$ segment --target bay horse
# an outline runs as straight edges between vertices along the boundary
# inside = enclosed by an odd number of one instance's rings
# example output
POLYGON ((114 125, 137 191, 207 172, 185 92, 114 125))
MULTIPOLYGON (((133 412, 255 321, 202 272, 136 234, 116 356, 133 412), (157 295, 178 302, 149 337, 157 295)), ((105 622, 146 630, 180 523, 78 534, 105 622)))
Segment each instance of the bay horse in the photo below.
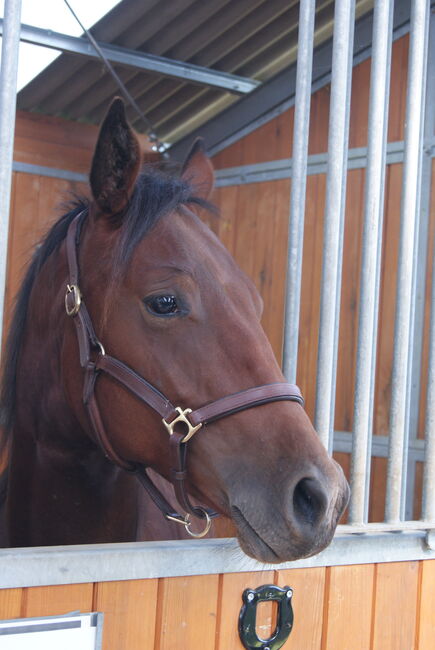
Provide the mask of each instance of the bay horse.
POLYGON ((167 538, 179 529, 195 535, 190 516, 197 516, 204 532, 217 512, 231 519, 242 550, 262 562, 281 562, 316 554, 329 543, 348 499, 348 486, 340 467, 328 456, 304 410, 298 387, 286 384, 260 323, 262 303, 255 287, 197 213, 209 208, 208 199, 213 186, 213 169, 200 140, 195 143, 179 174, 170 173, 162 167, 142 166, 139 142, 126 120, 123 102, 118 97, 111 105, 100 129, 90 172, 91 200, 80 200, 55 223, 35 253, 19 293, 8 342, 2 389, 3 445, 10 449, 3 507, 5 542, 10 547, 115 542, 167 538), (174 511, 164 491, 144 468, 174 484, 176 496, 186 515, 174 511), (166 514, 156 521, 156 505, 166 514))

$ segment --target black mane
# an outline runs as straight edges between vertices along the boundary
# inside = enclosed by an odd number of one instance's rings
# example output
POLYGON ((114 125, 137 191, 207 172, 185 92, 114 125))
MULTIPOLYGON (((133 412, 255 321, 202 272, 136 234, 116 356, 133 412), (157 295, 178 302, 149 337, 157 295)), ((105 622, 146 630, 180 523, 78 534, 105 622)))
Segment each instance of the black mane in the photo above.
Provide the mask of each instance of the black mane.
MULTIPOLYGON (((207 209, 214 209, 209 203, 194 194, 193 187, 178 177, 170 175, 164 171, 149 165, 138 178, 128 207, 124 213, 113 218, 114 227, 118 226, 120 231, 118 246, 115 252, 114 275, 119 275, 125 268, 135 248, 161 216, 174 210, 183 204, 194 204, 207 209)), ((89 200, 80 198, 74 201, 69 212, 63 215, 51 228, 41 243, 36 249, 16 298, 15 306, 6 346, 5 362, 0 391, 0 459, 7 444, 15 413, 16 377, 18 359, 23 337, 30 296, 36 279, 43 265, 53 252, 57 250, 65 238, 70 224, 78 214, 89 207, 89 200)))

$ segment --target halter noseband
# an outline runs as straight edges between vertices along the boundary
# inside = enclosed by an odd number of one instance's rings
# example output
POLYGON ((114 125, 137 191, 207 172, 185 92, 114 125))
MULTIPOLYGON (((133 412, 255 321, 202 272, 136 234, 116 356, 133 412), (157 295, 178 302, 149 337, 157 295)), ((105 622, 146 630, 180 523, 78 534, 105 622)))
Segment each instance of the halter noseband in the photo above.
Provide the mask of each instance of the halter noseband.
POLYGON ((304 404, 300 390, 296 385, 285 383, 276 383, 255 387, 230 395, 209 403, 195 410, 174 406, 160 391, 120 360, 107 355, 102 344, 97 337, 79 286, 79 270, 77 252, 80 240, 81 227, 85 216, 85 210, 73 219, 68 229, 66 243, 69 277, 65 298, 66 314, 72 318, 76 329, 81 365, 84 371, 83 401, 97 442, 108 459, 121 468, 135 474, 154 502, 167 519, 184 525, 188 533, 194 537, 202 537, 208 532, 212 518, 219 514, 209 509, 191 504, 186 489, 186 453, 188 440, 206 424, 240 411, 274 401, 287 400, 304 404), (114 449, 105 430, 95 392, 96 381, 101 371, 113 378, 161 416, 164 427, 168 433, 173 466, 171 477, 177 499, 187 514, 183 516, 176 512, 153 483, 144 466, 122 459, 114 449), (205 529, 199 533, 194 533, 190 528, 190 514, 205 520, 205 529), (181 425, 188 430, 182 433, 176 429, 181 425))

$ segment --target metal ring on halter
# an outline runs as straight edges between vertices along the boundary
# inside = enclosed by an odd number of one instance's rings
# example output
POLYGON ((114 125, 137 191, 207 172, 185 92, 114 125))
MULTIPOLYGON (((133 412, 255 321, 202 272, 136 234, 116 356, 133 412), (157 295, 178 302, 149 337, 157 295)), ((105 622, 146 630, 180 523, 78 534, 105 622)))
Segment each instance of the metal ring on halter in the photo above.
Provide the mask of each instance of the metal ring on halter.
POLYGON ((73 284, 71 285, 67 284, 67 287, 65 297, 65 307, 67 315, 71 317, 77 315, 80 309, 82 299, 80 290, 78 286, 73 284), (69 296, 72 295, 73 301, 73 305, 72 308, 69 304, 69 296))
POLYGON ((204 528, 201 532, 197 533, 193 532, 190 528, 192 523, 190 519, 190 514, 186 514, 184 518, 180 515, 174 516, 167 514, 166 517, 169 520, 184 525, 186 530, 189 535, 195 538, 200 538, 204 536, 209 532, 211 525, 211 519, 207 511, 203 508, 199 506, 195 506, 195 509, 203 512, 206 523, 204 528))
POLYGON ((99 353, 100 351, 101 356, 105 356, 105 350, 103 345, 98 339, 95 343, 95 347, 99 348, 99 353))
POLYGON ((195 538, 200 538, 204 536, 209 532, 211 525, 211 519, 207 511, 203 507, 197 506, 194 508, 200 510, 204 513, 206 521, 204 529, 198 533, 191 531, 190 527, 192 522, 190 520, 190 516, 188 513, 185 518, 185 529, 189 535, 195 538))

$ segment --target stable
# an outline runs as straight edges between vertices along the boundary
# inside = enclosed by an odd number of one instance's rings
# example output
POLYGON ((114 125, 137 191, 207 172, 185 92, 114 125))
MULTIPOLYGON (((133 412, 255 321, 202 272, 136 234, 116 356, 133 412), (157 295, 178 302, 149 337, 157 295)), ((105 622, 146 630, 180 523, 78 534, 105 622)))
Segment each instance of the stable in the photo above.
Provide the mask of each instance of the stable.
POLYGON ((429 0, 311 2, 264 1, 230 3, 177 0, 163 11, 160 3, 123 0, 91 30, 91 41, 20 24, 19 1, 8 0, 1 26, 4 44, 0 105, 1 163, 0 288, 4 339, 29 252, 59 215, 55 208, 69 190, 85 194, 98 127, 113 96, 123 93, 100 59, 107 60, 127 91, 127 113, 151 159, 183 160, 197 134, 204 137, 217 174, 214 200, 221 214, 206 213, 202 216, 257 287, 264 302, 262 323, 287 380, 300 386, 309 415, 325 447, 343 467, 352 487, 350 506, 329 547, 315 556, 279 565, 264 565, 240 553, 231 521, 221 522, 213 538, 49 547, 0 549, 0 619, 60 617, 72 611, 104 613, 104 621, 95 619, 96 642, 107 650, 210 648, 222 650, 243 648, 237 625, 244 591, 275 584, 292 603, 295 620, 289 638, 273 646, 278 590, 258 609, 256 627, 265 647, 329 649, 432 649, 435 630, 435 374, 434 266, 435 36, 434 3, 429 0), (16 117, 13 66, 19 34, 24 41, 62 50, 61 56, 18 94, 16 117))

